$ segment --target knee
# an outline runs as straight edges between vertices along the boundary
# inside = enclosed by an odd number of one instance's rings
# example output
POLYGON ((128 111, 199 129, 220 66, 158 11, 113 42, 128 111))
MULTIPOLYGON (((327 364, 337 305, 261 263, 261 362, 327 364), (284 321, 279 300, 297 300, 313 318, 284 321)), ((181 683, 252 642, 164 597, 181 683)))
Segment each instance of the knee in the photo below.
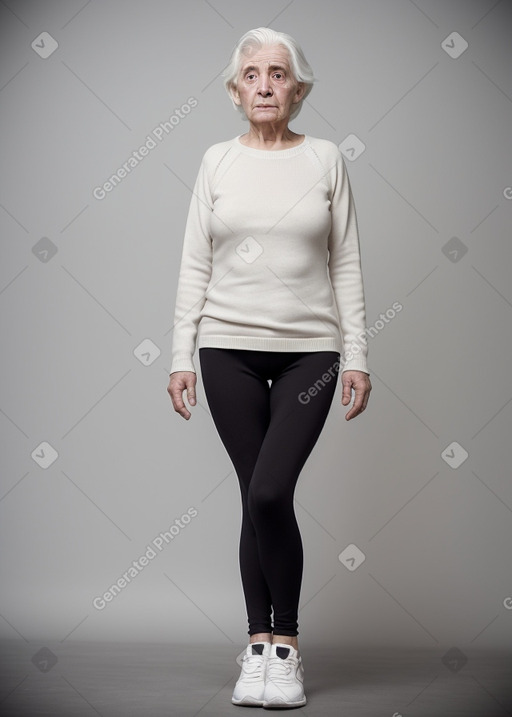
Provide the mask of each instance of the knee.
POLYGON ((258 485, 253 480, 249 486, 248 498, 248 506, 252 515, 257 515, 261 517, 268 518, 274 515, 281 516, 283 512, 293 500, 288 491, 284 491, 278 486, 274 484, 258 485))

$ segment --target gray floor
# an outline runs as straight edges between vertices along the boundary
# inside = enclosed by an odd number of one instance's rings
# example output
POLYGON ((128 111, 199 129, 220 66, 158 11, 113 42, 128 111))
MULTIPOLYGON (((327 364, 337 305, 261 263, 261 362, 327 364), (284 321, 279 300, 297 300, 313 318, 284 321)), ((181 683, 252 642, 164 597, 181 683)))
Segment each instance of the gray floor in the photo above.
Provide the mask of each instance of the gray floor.
MULTIPOLYGON (((269 714, 277 711, 233 706, 230 702, 232 691, 240 670, 235 660, 244 645, 205 646, 196 644, 89 643, 67 640, 63 643, 36 644, 13 640, 1 642, 1 672, 0 715, 19 717, 43 716, 112 717, 212 716, 269 714)), ((301 643, 308 705, 289 713, 344 717, 512 717, 512 653, 465 650, 453 662, 444 656, 448 650, 361 649, 326 649, 301 643)))

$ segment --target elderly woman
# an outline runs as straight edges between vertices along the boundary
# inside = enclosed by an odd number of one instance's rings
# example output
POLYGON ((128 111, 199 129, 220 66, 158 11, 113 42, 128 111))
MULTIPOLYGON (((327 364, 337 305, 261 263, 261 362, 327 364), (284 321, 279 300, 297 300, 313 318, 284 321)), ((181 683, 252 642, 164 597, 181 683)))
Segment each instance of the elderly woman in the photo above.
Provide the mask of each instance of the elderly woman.
POLYGON ((298 477, 325 424, 341 368, 342 404, 347 407, 354 392, 354 403, 344 418, 350 420, 365 410, 371 389, 365 335, 365 306, 356 215, 346 167, 336 143, 291 131, 289 127, 313 87, 313 73, 300 47, 291 36, 264 27, 247 32, 236 45, 224 74, 225 88, 249 125, 247 133, 213 145, 205 152, 194 189, 186 225, 176 299, 171 371, 168 389, 175 411, 188 421, 191 415, 182 398, 185 391, 189 405, 196 405, 196 372, 193 360, 197 340, 203 385, 214 424, 236 471, 241 493, 242 511, 239 559, 250 636, 232 698, 234 704, 284 708, 305 705, 303 664, 298 645, 298 607, 303 567, 303 548, 292 502, 298 477))

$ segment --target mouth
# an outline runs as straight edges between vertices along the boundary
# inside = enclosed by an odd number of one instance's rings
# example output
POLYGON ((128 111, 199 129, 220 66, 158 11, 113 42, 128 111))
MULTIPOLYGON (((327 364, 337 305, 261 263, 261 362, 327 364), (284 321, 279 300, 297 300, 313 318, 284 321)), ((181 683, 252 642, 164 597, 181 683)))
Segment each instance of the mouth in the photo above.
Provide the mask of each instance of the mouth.
POLYGON ((256 108, 265 109, 271 108, 275 108, 275 106, 271 105, 257 105, 256 108))

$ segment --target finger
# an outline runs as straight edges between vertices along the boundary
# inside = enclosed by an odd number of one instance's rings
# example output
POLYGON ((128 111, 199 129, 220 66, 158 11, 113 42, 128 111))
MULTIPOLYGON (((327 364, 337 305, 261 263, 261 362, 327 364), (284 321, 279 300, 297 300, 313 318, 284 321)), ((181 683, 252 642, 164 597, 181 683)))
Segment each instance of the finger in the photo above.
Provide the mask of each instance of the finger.
POLYGON ((350 379, 346 379, 348 380, 343 381, 342 404, 347 406, 351 399, 351 393, 352 383, 350 379))
POLYGON ((191 413, 190 412, 186 407, 184 403, 182 402, 180 407, 175 408, 176 412, 178 412, 181 416, 187 420, 191 417, 191 413))
POLYGON ((364 399, 365 393, 364 389, 355 387, 355 396, 353 405, 350 410, 345 417, 347 421, 354 417, 360 414, 364 409, 364 399))
POLYGON ((196 397, 195 386, 193 385, 188 385, 187 388, 187 399, 190 405, 195 405, 196 403, 196 397))
POLYGON ((184 408, 184 404, 182 394, 184 387, 177 385, 173 385, 169 390, 169 391, 174 408, 177 410, 184 408))
POLYGON ((171 389, 171 398, 173 405, 175 411, 188 420, 191 415, 185 405, 182 397, 182 393, 185 387, 181 386, 176 386, 171 389))
POLYGON ((370 392, 369 390, 365 392, 363 404, 363 410, 365 410, 367 406, 370 394, 370 392))

